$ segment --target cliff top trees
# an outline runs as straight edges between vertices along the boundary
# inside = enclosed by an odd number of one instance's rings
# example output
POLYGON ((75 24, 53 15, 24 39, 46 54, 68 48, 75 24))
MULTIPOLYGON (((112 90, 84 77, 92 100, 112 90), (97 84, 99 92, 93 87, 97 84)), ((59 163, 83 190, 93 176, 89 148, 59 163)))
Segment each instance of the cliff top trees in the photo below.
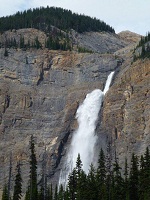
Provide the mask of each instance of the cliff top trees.
POLYGON ((110 32, 114 33, 115 32, 113 28, 108 25, 104 22, 98 19, 89 17, 90 16, 81 15, 73 13, 69 10, 64 9, 55 7, 48 7, 47 5, 47 8, 42 7, 31 10, 30 8, 29 10, 22 12, 18 12, 14 15, 0 18, 0 32, 1 32, 12 29, 33 28, 49 31, 49 27, 54 26, 62 30, 68 30, 73 29, 76 31, 81 33, 87 31, 103 31, 110 32))

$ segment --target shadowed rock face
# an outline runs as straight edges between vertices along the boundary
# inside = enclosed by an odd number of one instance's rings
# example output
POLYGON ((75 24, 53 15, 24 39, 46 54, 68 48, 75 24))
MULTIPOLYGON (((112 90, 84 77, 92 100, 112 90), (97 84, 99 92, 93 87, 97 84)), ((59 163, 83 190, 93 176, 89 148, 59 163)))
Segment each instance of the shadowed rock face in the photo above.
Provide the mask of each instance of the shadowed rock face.
POLYGON ((117 67, 117 62, 114 55, 86 54, 81 54, 68 52, 48 51, 47 50, 29 51, 14 50, 10 49, 8 57, 3 57, 4 49, 0 49, 0 64, 1 73, 0 74, 0 145, 1 149, 0 154, 0 169, 1 185, 8 174, 9 160, 10 152, 12 152, 13 162, 13 171, 17 161, 21 158, 23 166, 23 177, 26 183, 28 179, 29 141, 31 134, 33 134, 35 138, 37 158, 39 165, 39 175, 41 172, 41 165, 43 157, 43 153, 46 145, 47 155, 48 175, 51 176, 58 165, 60 161, 61 155, 68 137, 77 125, 74 116, 78 106, 84 99, 86 94, 97 88, 103 89, 106 80, 109 73, 117 67))

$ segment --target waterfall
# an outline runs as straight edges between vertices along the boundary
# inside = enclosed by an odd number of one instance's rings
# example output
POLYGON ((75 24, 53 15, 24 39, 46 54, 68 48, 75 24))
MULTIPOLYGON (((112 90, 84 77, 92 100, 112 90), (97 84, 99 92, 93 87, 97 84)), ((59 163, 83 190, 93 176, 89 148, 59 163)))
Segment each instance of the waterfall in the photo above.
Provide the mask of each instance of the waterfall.
POLYGON ((90 93, 86 95, 86 97, 82 104, 79 107, 76 113, 76 118, 78 122, 79 125, 77 130, 73 133, 73 135, 70 147, 68 153, 66 161, 62 169, 60 174, 59 185, 61 184, 65 186, 66 186, 68 177, 69 174, 76 165, 76 160, 79 153, 82 161, 83 166, 83 170, 87 173, 88 173, 89 167, 93 160, 94 154, 94 147, 97 139, 97 135, 95 133, 96 123, 98 116, 103 100, 104 96, 109 89, 114 73, 115 72, 111 72, 107 79, 103 93, 100 89, 96 89, 90 93))

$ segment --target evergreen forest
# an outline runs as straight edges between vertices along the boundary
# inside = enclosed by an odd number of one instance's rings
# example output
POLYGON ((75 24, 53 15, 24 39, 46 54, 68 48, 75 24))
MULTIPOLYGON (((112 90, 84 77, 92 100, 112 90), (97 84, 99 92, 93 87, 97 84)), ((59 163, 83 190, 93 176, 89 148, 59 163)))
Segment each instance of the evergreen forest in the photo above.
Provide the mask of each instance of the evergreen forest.
POLYGON ((115 33, 114 29, 108 25, 104 22, 98 19, 83 15, 74 13, 72 13, 72 11, 60 8, 47 6, 46 8, 42 7, 39 8, 26 10, 22 12, 18 12, 15 14, 10 16, 2 17, 0 19, 0 31, 1 33, 8 30, 16 29, 29 28, 33 28, 45 31, 45 32, 49 32, 51 28, 51 26, 54 26, 60 29, 66 31, 70 31, 68 30, 73 29, 79 33, 91 31, 103 31, 115 33))
MULTIPOLYGON (((144 154, 139 159, 133 152, 130 167, 128 164, 127 159, 125 159, 125 165, 123 170, 119 165, 119 161, 116 156, 113 163, 112 163, 108 152, 106 156, 101 148, 98 160, 97 167, 94 167, 93 164, 90 165, 88 174, 86 174, 82 168, 82 162, 79 153, 76 162, 76 167, 73 169, 68 178, 68 182, 66 188, 61 185, 59 186, 51 184, 49 186, 47 182, 46 163, 46 149, 43 155, 43 172, 41 178, 40 184, 38 183, 37 176, 37 168, 38 170, 35 148, 34 139, 32 135, 29 143, 30 155, 30 165, 28 186, 26 189, 25 200, 150 200, 150 153, 147 147, 144 154)), ((8 182, 9 183, 5 183, 3 189, 2 200, 17 200, 21 199, 22 195, 22 187, 23 179, 22 181, 21 161, 16 164, 16 174, 14 182, 13 196, 12 194, 10 198, 10 178, 8 182)))
POLYGON ((150 32, 148 32, 148 33, 145 37, 141 37, 141 39, 138 44, 134 50, 133 61, 135 61, 139 58, 142 59, 146 58, 150 58, 150 32), (136 55, 135 53, 138 48, 141 48, 141 50, 139 54, 140 55, 136 55))

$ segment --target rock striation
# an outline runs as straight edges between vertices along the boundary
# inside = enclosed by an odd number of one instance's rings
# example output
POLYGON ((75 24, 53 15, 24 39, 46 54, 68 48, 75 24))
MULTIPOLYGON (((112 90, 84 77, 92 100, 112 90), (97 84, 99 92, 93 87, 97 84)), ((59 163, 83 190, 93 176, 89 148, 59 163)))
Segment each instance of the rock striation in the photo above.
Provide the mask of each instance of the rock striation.
POLYGON ((88 54, 79 54, 75 52, 68 52, 41 50, 28 50, 26 51, 10 49, 8 50, 9 57, 4 57, 4 49, 0 49, 0 122, 0 178, 0 184, 2 185, 7 178, 8 173, 10 153, 12 153, 13 169, 14 171, 17 160, 21 160, 23 167, 23 178, 26 182, 28 179, 29 143, 30 137, 32 133, 35 138, 36 150, 39 168, 39 180, 40 177, 43 155, 45 147, 48 155, 47 161, 48 169, 48 177, 52 176, 60 161, 65 144, 69 136, 77 125, 74 117, 78 106, 84 99, 86 94, 97 88, 103 89, 106 80, 109 73, 118 67, 116 59, 114 55, 88 54))
MULTIPOLYGON (((139 155, 145 151, 146 146, 150 145, 150 135, 149 106, 150 64, 150 60, 138 61, 135 63, 131 64, 132 59, 131 48, 134 48, 135 40, 131 43, 131 39, 125 40, 116 35, 103 33, 88 33, 77 35, 74 31, 71 36, 75 44, 79 44, 94 51, 100 53, 78 53, 75 51, 50 51, 44 48, 39 50, 31 49, 26 50, 14 49, 8 49, 8 57, 4 56, 4 49, 0 48, 0 188, 8 179, 8 175, 10 156, 12 153, 12 181, 14 178, 14 172, 17 161, 21 159, 23 172, 24 188, 25 190, 28 181, 29 161, 29 140, 32 133, 34 137, 38 164, 38 179, 40 182, 42 168, 43 154, 46 148, 47 158, 47 174, 49 179, 57 181, 59 171, 64 160, 68 145, 73 132, 78 126, 75 118, 75 114, 79 104, 83 102, 86 94, 97 88, 103 90, 108 74, 112 71, 116 71, 112 85, 108 93, 106 94, 104 104, 98 120, 97 132, 99 139, 96 146, 98 152, 100 147, 106 148, 107 142, 111 141, 113 151, 116 151, 122 165, 126 155, 129 159, 133 151, 139 155)), ((45 36, 42 32, 31 30, 23 30, 26 38, 34 31, 35 37, 38 32, 40 42, 44 45, 45 36)), ((13 34, 13 31, 5 34, 13 34)), ((1 35, 1 41, 4 36, 1 35)), ((19 34, 19 31, 15 35, 19 34)))
POLYGON ((104 129, 111 135, 112 139, 112 144, 114 147, 121 163, 122 164, 127 156, 129 162, 132 153, 135 152, 137 155, 144 154, 146 147, 150 147, 150 120, 149 116, 150 106, 150 89, 149 91, 150 83, 150 63, 149 59, 144 61, 138 61, 132 64, 127 63, 125 62, 121 67, 121 69, 116 78, 113 85, 108 93, 104 102, 103 119, 102 121, 104 129))

